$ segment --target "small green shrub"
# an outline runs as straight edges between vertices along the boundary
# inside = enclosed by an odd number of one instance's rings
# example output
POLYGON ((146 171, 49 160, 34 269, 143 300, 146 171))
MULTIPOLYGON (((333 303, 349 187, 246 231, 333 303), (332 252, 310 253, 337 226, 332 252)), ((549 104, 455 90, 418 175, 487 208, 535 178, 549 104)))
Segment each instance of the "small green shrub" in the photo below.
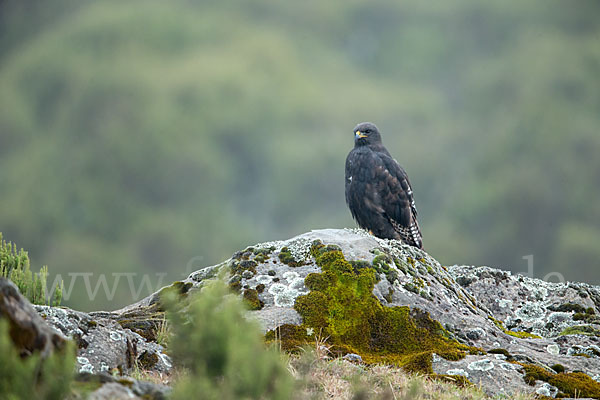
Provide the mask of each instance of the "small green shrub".
POLYGON ((56 287, 51 300, 46 298, 46 294, 48 270, 47 266, 43 266, 38 273, 32 273, 28 253, 22 249, 18 250, 13 243, 4 241, 0 231, 0 277, 8 278, 16 284, 20 292, 34 304, 50 304, 56 306, 61 305, 63 284, 62 282, 56 287))
POLYGON ((246 318, 247 309, 238 297, 230 294, 225 284, 220 281, 215 281, 204 288, 200 294, 193 298, 185 311, 181 312, 181 300, 167 292, 165 301, 173 335, 170 344, 170 350, 176 363, 189 371, 174 386, 172 399, 185 399, 196 398, 200 392, 203 399, 227 400, 232 399, 289 399, 294 388, 293 380, 279 352, 272 348, 266 348, 261 331, 257 323, 246 318))
POLYGON ((70 391, 70 385, 74 374, 75 358, 75 349, 72 342, 68 342, 66 347, 43 360, 38 352, 26 358, 22 359, 12 342, 9 333, 9 325, 7 321, 0 318, 0 398, 8 400, 35 399, 55 400, 63 400, 70 391))

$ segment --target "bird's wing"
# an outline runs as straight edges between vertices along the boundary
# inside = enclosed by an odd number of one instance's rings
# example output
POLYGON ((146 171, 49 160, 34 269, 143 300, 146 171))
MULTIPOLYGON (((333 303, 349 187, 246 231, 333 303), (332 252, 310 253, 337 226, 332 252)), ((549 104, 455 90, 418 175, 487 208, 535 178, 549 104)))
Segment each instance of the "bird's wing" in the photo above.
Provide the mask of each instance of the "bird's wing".
POLYGON ((392 158, 385 154, 380 154, 381 163, 376 166, 377 184, 377 190, 380 194, 381 206, 394 228, 405 242, 420 248, 422 247, 422 237, 417 220, 417 212, 412 189, 407 174, 401 166, 392 158))
POLYGON ((362 149, 354 149, 348 156, 346 164, 346 188, 345 186, 346 201, 349 207, 353 217, 361 227, 369 230, 373 230, 377 224, 387 222, 386 219, 378 221, 385 212, 381 206, 381 197, 378 191, 377 167, 383 165, 381 159, 375 155, 373 151, 362 149))

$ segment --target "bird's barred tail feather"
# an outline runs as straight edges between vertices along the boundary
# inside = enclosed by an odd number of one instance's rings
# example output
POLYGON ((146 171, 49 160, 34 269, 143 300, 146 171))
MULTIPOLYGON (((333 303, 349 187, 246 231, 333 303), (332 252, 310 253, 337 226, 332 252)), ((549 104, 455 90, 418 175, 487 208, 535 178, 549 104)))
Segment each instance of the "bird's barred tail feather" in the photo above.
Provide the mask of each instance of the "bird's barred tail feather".
POLYGON ((394 229, 399 235, 402 241, 409 245, 414 246, 418 248, 422 248, 422 236, 418 224, 414 218, 411 222, 410 226, 404 226, 393 220, 390 221, 394 229))

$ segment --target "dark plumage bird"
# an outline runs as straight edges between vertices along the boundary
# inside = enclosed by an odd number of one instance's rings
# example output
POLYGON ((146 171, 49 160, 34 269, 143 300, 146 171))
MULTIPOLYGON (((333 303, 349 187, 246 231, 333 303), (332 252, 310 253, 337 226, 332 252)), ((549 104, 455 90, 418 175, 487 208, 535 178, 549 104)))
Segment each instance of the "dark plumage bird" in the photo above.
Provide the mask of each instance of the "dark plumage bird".
POLYGON ((413 196, 413 192, 406 172, 383 146, 380 133, 374 124, 366 122, 357 125, 354 129, 355 145, 347 156, 345 170, 345 193, 346 201, 353 217, 361 228, 368 230, 378 238, 397 239, 418 248, 422 248, 422 238, 417 219, 417 212, 413 196))

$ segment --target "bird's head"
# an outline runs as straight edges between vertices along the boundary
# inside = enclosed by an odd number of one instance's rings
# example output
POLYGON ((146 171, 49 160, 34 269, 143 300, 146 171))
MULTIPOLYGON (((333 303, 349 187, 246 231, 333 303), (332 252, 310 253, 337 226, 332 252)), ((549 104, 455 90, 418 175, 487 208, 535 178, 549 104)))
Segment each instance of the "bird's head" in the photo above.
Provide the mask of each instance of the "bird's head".
POLYGON ((355 136, 355 145, 358 146, 377 144, 381 143, 381 137, 377 127, 372 123, 368 122, 364 122, 359 124, 355 127, 353 131, 355 136))

